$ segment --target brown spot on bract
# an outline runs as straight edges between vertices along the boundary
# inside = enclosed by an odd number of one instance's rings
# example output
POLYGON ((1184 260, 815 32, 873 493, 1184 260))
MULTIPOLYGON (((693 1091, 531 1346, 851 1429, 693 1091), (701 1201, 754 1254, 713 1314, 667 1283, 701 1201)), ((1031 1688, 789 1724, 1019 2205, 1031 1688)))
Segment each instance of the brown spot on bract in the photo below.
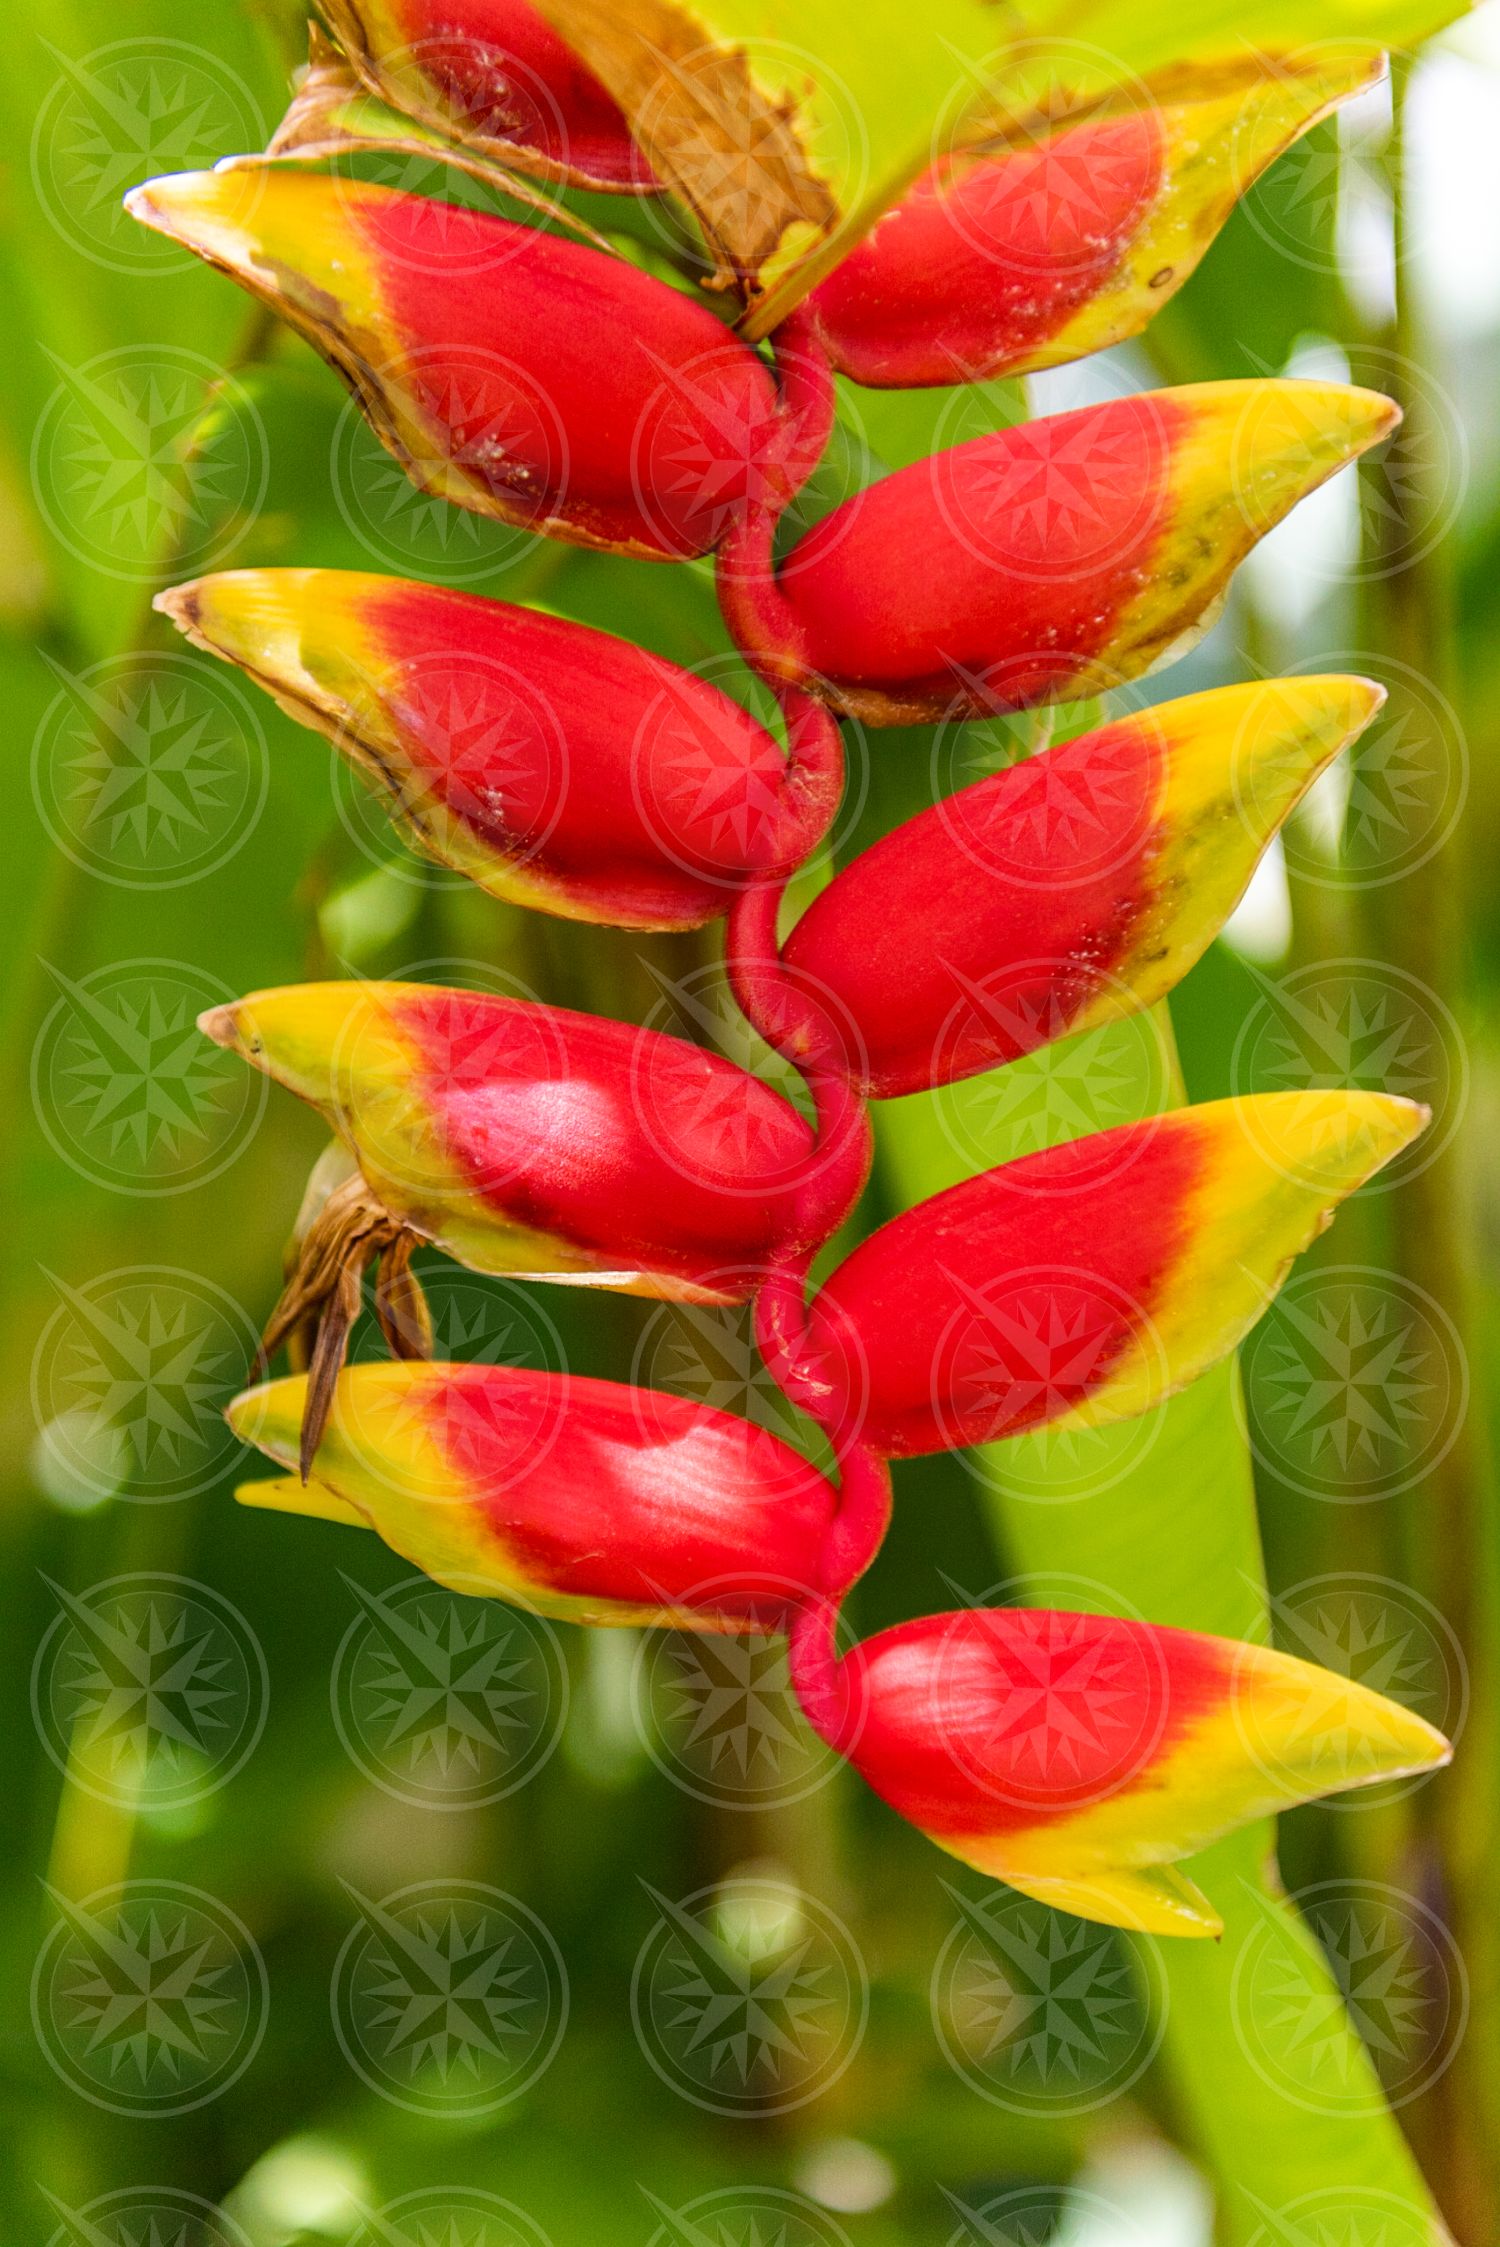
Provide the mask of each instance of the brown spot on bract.
POLYGON ((719 45, 692 15, 667 0, 540 0, 540 12, 589 64, 627 116, 634 136, 657 172, 693 210, 715 263, 717 283, 753 295, 762 268, 794 226, 828 230, 839 215, 833 194, 813 170, 798 128, 795 105, 788 97, 773 98, 756 83, 753 64, 743 49, 719 45))

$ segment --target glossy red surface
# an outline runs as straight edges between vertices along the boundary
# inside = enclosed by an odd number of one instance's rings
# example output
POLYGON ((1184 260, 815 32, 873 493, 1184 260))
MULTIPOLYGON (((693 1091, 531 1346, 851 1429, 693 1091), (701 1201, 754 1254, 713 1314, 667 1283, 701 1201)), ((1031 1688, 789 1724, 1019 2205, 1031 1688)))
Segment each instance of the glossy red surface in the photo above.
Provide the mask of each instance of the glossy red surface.
POLYGON ((1161 127, 1154 113, 1128 115, 1059 130, 1039 145, 994 155, 957 157, 930 171, 817 288, 811 301, 826 345, 839 368, 863 385, 897 387, 954 384, 997 374, 1029 357, 1107 283, 1154 201, 1161 177, 1161 127))
POLYGON ((732 513, 762 476, 775 425, 775 385, 762 361, 700 303, 633 266, 583 244, 426 197, 371 189, 350 200, 362 243, 376 264, 383 298, 406 354, 405 377, 465 468, 517 520, 558 525, 590 543, 641 548, 668 558, 704 552, 724 535, 732 513))
POLYGON ((729 696, 688 672, 611 635, 505 603, 392 579, 370 605, 370 623, 394 671, 385 699, 415 766, 441 803, 490 848, 557 877, 583 905, 608 918, 612 907, 689 924, 725 911, 731 884, 795 851, 798 831, 784 801, 785 758, 779 744, 729 696))
POLYGON ((809 1355, 847 1404, 868 1441, 891 1457, 990 1441, 1048 1423, 1086 1400, 1132 1346, 1152 1349, 1151 1311, 1183 1248, 1187 1198, 1202 1169, 1198 1129, 1189 1110, 1035 1152, 953 1187, 882 1226, 834 1270, 811 1303, 809 1355))
POLYGON ((870 1091, 888 1098, 992 1068, 1065 1034, 1074 1015, 1104 988, 1151 896, 1147 854, 1156 834, 1164 745, 1157 730, 1126 724, 1101 729, 975 783, 904 823, 850 863, 814 901, 783 947, 788 964, 834 995, 860 1033, 870 1091))
POLYGON ((1019 707, 1108 650, 1123 607, 1143 586, 1170 515, 1170 467, 1174 436, 1185 418, 1166 393, 1149 393, 968 439, 869 486, 815 525, 791 552, 781 582, 813 668, 838 684, 872 687, 944 708, 958 686, 979 683, 995 707, 1019 707))
POLYGON ((497 1366, 444 1366, 423 1404, 424 1420, 457 1471, 472 1481, 487 1523, 532 1582, 571 1597, 663 1607, 684 1603, 733 1622, 777 1629, 790 1606, 811 1583, 836 1496, 828 1483, 783 1442, 752 1424, 687 1398, 618 1383, 497 1366))
POLYGON ((1057 1821, 1132 1788, 1150 1789, 1152 1771, 1192 1725, 1223 1702, 1229 1681, 1222 1641, 1122 1619, 1034 1610, 977 1609, 919 1619, 878 1634, 853 1648, 842 1665, 845 1693, 861 1721, 850 1755, 869 1783, 897 1811, 929 1834, 950 1839, 1002 1834, 1057 1821))
POLYGON ((782 1096, 733 1063, 672 1036, 598 1017, 487 994, 438 991, 400 1000, 396 1016, 426 1065, 419 1084, 442 1147, 498 1216, 578 1244, 615 1269, 641 1268, 694 1280, 736 1270, 748 1292, 744 1268, 765 1257, 783 1229, 812 1144, 809 1128, 782 1096))

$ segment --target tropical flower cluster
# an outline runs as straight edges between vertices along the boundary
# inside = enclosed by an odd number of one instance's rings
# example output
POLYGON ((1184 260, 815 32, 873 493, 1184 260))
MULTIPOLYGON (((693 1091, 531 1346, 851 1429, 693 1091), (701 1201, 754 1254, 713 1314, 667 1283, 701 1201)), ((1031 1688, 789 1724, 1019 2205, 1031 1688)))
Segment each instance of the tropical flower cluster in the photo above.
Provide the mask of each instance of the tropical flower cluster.
MULTIPOLYGON (((1408 1145, 1425 1116, 1399 1098, 1323 1090, 1199 1106, 1050 1148, 971 1178, 880 1227, 813 1283, 813 1264, 855 1211, 871 1162, 870 1102, 950 1084, 1161 1000, 1212 941, 1288 811, 1376 712, 1380 690, 1345 675, 1236 685, 1125 715, 957 791, 845 864, 787 930, 787 884, 824 843, 844 792, 842 723, 924 725, 1081 697, 1169 662, 1204 628, 1240 559, 1301 497, 1390 432, 1395 409, 1361 389, 1267 379, 1134 395, 974 437, 871 483, 791 538, 783 521, 829 444, 837 375, 858 386, 957 386, 1059 364, 1134 334, 1192 270, 1242 191, 1285 145, 1381 69, 1368 49, 1316 67, 1262 57, 1200 86, 1179 74, 1020 136, 980 118, 776 327, 767 352, 753 343, 757 258, 709 199, 697 208, 714 297, 585 227, 559 186, 652 199, 683 186, 683 147, 638 141, 622 107, 640 58, 608 85, 520 0, 341 0, 268 156, 139 186, 130 210, 262 299, 339 371, 377 436, 427 493, 533 532, 660 565, 714 554, 726 626, 780 711, 774 731, 714 685, 625 641, 530 608, 389 577, 298 568, 223 573, 172 589, 159 604, 193 643, 234 664, 352 761, 420 849, 499 899, 627 930, 725 926, 725 972, 748 1022, 805 1080, 807 1112, 731 1060, 665 1033, 489 992, 353 980, 258 992, 203 1018, 206 1033, 318 1109, 336 1138, 305 1199, 287 1286, 263 1343, 301 1369, 240 1396, 232 1425, 285 1471, 241 1494, 258 1506, 366 1525, 433 1577, 583 1623, 784 1632, 805 1716, 892 1806, 955 1856, 1057 1906, 1149 1932, 1214 1934, 1219 1917, 1177 1863, 1234 1825, 1325 1791, 1440 1763, 1443 1739, 1395 1703, 1272 1649, 1100 1616, 998 1609, 927 1616, 839 1652, 840 1610, 885 1533, 893 1459, 1144 1414, 1233 1349, 1337 1203, 1408 1145), (753 1301, 758 1349, 831 1468, 733 1414, 641 1387, 501 1366, 437 1363, 411 1252, 427 1242, 476 1270, 711 1305, 753 1301), (515 218, 306 167, 363 145, 436 152, 514 199, 515 218), (343 1365, 369 1269, 390 1363, 343 1365), (1109 803, 1109 840, 1037 816, 1049 790, 1109 803)), ((792 150, 768 128, 760 161, 793 177, 792 150)))

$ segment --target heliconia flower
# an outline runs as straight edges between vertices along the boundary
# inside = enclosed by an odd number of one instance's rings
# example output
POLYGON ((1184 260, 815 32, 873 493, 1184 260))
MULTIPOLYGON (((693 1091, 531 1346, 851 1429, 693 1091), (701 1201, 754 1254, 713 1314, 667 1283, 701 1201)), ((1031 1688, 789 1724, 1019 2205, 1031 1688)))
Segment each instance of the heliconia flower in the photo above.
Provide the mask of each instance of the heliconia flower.
POLYGON ((444 165, 450 173, 464 174, 501 199, 503 207, 516 203, 613 257, 616 247, 573 208, 541 162, 529 162, 527 169, 540 177, 526 178, 509 143, 448 137, 452 129, 429 123, 370 91, 369 74, 357 69, 316 23, 309 24, 308 62, 297 83, 291 101, 264 150, 220 158, 215 168, 261 170, 281 163, 330 163, 347 172, 349 158, 370 155, 444 165))
POLYGON ((1257 57, 1248 73, 1195 92, 1191 82, 1129 110, 1066 122, 1033 141, 962 149, 930 170, 814 290, 810 300, 825 347, 840 371, 876 388, 945 385, 1060 365, 1138 333, 1196 267, 1238 199, 1283 150, 1340 102, 1370 86, 1384 71, 1379 50, 1353 48, 1330 62, 1257 57))
POLYGON ((829 1411, 885 1456, 908 1456, 989 1441, 1036 1428, 1096 1426, 1142 1413, 1185 1385, 1232 1349, 1270 1302, 1295 1257, 1325 1225, 1334 1206, 1402 1150, 1425 1124, 1428 1111, 1396 1097, 1344 1090, 1275 1093, 1187 1108, 1036 1152, 954 1186, 883 1225, 832 1272, 810 1304, 806 1376, 829 1398, 829 1411))
POLYGON ((317 1107, 355 1156, 365 1182, 386 1212, 471 1267, 677 1299, 721 1302, 742 1299, 754 1285, 753 1270, 785 1233, 813 1144, 808 1126, 778 1093, 729 1061, 662 1033, 507 996, 413 984, 330 982, 259 992, 202 1017, 205 1032, 317 1107))
POLYGON ((899 1624, 854 1647, 839 1667, 843 1695, 857 1716, 847 1753, 876 1792, 950 1854, 1042 1901, 1085 1918, 1156 1934, 1216 1936, 1223 1925, 1211 1902, 1174 1864, 1239 1825, 1317 1796, 1440 1766, 1451 1752, 1441 1735, 1412 1711, 1352 1680, 1265 1647, 1112 1617, 984 1608, 899 1624))
POLYGON ((955 1081, 1152 1003, 1170 990, 1204 950, 1243 892, 1262 850, 1314 778, 1380 709, 1384 691, 1355 676, 1286 679, 1209 691, 1124 718, 989 776, 907 821, 851 862, 814 901, 783 947, 787 965, 833 996, 858 1033, 864 1090, 884 1098, 955 1081))
POLYGON ((306 337, 348 383, 377 435, 424 491, 541 533, 657 560, 704 553, 720 539, 745 495, 773 480, 776 390, 767 367, 703 305, 618 257, 505 218, 366 183, 281 170, 239 170, 173 175, 136 188, 126 199, 130 213, 236 279, 306 337))
POLYGON ((418 120, 525 170, 605 191, 647 193, 656 186, 649 165, 632 142, 623 114, 597 78, 526 0, 354 0, 327 0, 325 12, 348 59, 372 91, 418 120))
POLYGON ((1206 627, 1234 569, 1260 537, 1328 476, 1391 432, 1399 409, 1373 392, 1307 380, 1217 382, 1128 397, 974 438, 875 482, 814 524, 787 556, 771 601, 730 573, 721 584, 732 631, 768 673, 804 679, 835 705, 874 725, 920 722, 1097 691, 1098 678, 1132 678, 1175 658, 1206 627))
MULTIPOLYGON (((587 1623, 667 1624, 719 1631, 778 1630, 810 1582, 836 1499, 830 1484, 779 1438, 741 1419, 685 1397, 608 1382, 499 1364, 360 1364, 340 1374, 307 1487, 290 1478, 245 1486, 237 1495, 249 1505, 370 1526, 401 1556, 454 1590, 486 1591, 546 1614, 587 1623)), ((227 1408, 234 1432, 285 1465, 296 1462, 309 1384, 301 1375, 250 1389, 227 1408)))
POLYGON ((396 821, 420 848, 497 895, 568 917, 636 928, 694 927, 724 912, 735 889, 757 874, 793 866, 817 840, 779 744, 727 694, 675 665, 612 635, 495 600, 399 579, 322 569, 228 572, 173 589, 156 600, 194 643, 238 664, 299 720, 326 734, 381 794, 396 821))

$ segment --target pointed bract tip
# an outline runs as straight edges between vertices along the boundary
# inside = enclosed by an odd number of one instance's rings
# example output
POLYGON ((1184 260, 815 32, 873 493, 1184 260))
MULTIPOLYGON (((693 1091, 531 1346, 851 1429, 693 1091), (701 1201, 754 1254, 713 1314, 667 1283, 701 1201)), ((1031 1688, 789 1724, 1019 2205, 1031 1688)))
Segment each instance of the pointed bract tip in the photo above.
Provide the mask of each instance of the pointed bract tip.
POLYGON ((251 218, 273 184, 257 171, 196 171, 162 176, 139 185, 124 198, 124 208, 132 218, 213 262, 245 273, 255 260, 259 240, 251 218))
MULTIPOLYGON (((1355 93, 1366 92, 1383 82, 1389 72, 1389 56, 1383 48, 1353 39, 1344 52, 1335 47, 1331 53, 1314 52, 1307 58, 1312 67, 1309 75, 1320 86, 1328 100, 1342 102, 1355 93)), ((1275 88, 1285 69, 1285 58, 1268 56, 1263 58, 1271 86, 1275 88)))
POLYGON ((1452 1742, 1435 1726, 1406 1705, 1353 1679, 1330 1672, 1317 1687, 1336 1705, 1339 1750, 1349 1768, 1351 1784, 1359 1785, 1413 1776, 1445 1767, 1452 1761, 1452 1742))
POLYGON ((371 1525, 357 1508, 341 1500, 315 1483, 305 1485, 295 1476, 270 1478, 237 1486, 234 1493, 236 1502, 247 1508, 328 1521, 344 1526, 367 1528, 371 1525))
POLYGON ((1367 442, 1374 443, 1392 433, 1404 418, 1404 411, 1397 401, 1385 394, 1364 389, 1352 389, 1351 398, 1358 401, 1358 414, 1362 423, 1370 432, 1367 442))
POLYGON ((1358 722, 1361 728, 1368 725, 1384 706, 1388 699, 1388 689, 1381 683, 1360 674, 1342 675, 1352 703, 1358 713, 1358 722))
POLYGON ((151 605, 154 612, 164 615, 180 630, 188 632, 195 613, 199 581, 194 580, 159 591, 153 598, 151 605))
MULTIPOLYGON (((1332 673, 1269 678, 1242 691, 1246 716, 1234 748, 1237 786, 1269 787, 1268 805, 1281 793, 1276 784, 1299 790, 1367 729, 1387 699, 1385 687, 1361 675, 1332 673)), ((1278 820, 1287 807, 1277 809, 1278 820)))
POLYGON ((1400 405, 1386 394, 1356 385, 1315 382, 1287 383, 1307 394, 1302 402, 1308 413, 1330 436, 1340 439, 1350 452, 1362 452, 1391 434, 1404 418, 1400 405))
POLYGON ((1452 1745, 1442 1732, 1408 1706, 1344 1674, 1265 1646, 1240 1647, 1230 1685, 1230 1700, 1240 1740, 1255 1765, 1272 1779, 1281 1803, 1306 1801, 1388 1781, 1426 1774, 1451 1762, 1452 1745))
POLYGON ((1427 1104, 1399 1095, 1369 1092, 1352 1092, 1347 1095, 1356 1127, 1363 1138, 1371 1159, 1366 1176, 1385 1166, 1426 1130, 1432 1120, 1432 1108, 1427 1104))
POLYGON ((1402 1096, 1352 1089, 1309 1089, 1252 1095, 1232 1104, 1261 1158, 1308 1190, 1322 1190, 1339 1197, 1354 1190, 1395 1160, 1420 1134, 1432 1119, 1430 1107, 1402 1096))
POLYGON ((1165 394, 1189 410, 1189 436, 1179 448, 1176 474, 1180 495, 1209 500, 1224 489, 1227 452, 1228 483, 1246 523, 1256 537, 1262 536, 1295 505, 1329 478, 1387 437, 1402 417, 1398 405, 1384 394, 1345 384, 1279 377, 1210 383, 1165 394))
POLYGON ((206 1036, 219 1046, 229 1050, 236 1050, 238 1043, 237 1019, 238 1009, 233 1003, 207 1009, 197 1017, 196 1026, 206 1036))
POLYGON ((1336 730, 1345 744, 1367 728, 1387 700, 1387 690, 1379 683, 1360 674, 1331 673, 1306 675, 1284 681, 1266 683, 1284 695, 1294 710, 1299 709, 1311 728, 1321 719, 1329 730, 1336 730))
POLYGON ((1408 1709, 1402 1731, 1403 1760, 1398 1769, 1381 1774, 1385 1776, 1404 1776, 1446 1768, 1452 1763, 1454 1752, 1453 1742, 1438 1729, 1408 1709))
POLYGON ((237 1394, 224 1409, 226 1422, 237 1437, 261 1450, 280 1465, 290 1468, 297 1465, 301 1429, 309 1378, 301 1373, 258 1383, 237 1394))
MULTIPOLYGON (((153 603, 198 648, 241 665, 272 692, 288 680, 306 691, 311 687, 301 660, 302 622, 319 614, 319 604, 307 602, 307 586, 317 573, 301 570, 239 570, 211 574, 163 591, 153 603)), ((321 607, 337 611, 343 573, 328 573, 334 588, 321 607)))
POLYGON ((164 233, 175 235, 183 218, 212 200, 211 193, 215 175, 209 171, 194 171, 160 176, 131 188, 123 198, 123 207, 128 214, 142 224, 164 233))
POLYGON ((1264 442, 1272 442, 1293 451, 1316 444, 1350 459, 1389 436, 1402 419, 1402 409, 1389 395, 1355 385, 1294 378, 1278 378, 1254 387, 1248 410, 1252 427, 1258 415, 1266 415, 1264 442))

